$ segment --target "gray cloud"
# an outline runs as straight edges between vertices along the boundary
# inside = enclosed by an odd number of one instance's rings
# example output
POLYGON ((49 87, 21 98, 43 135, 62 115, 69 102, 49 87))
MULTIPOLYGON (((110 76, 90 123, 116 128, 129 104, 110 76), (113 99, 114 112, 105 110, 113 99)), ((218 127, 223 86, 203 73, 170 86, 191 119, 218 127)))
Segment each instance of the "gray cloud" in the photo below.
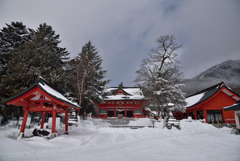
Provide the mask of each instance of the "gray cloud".
POLYGON ((240 59, 239 52, 240 54, 240 23, 239 19, 240 15, 240 3, 237 1, 221 1, 217 0, 207 1, 190 1, 186 0, 178 1, 163 1, 153 0, 147 1, 143 0, 119 1, 115 0, 87 1, 79 1, 75 0, 65 1, 50 1, 46 0, 36 1, 29 0, 17 1, 10 1, 4 0, 0 2, 0 28, 4 27, 6 23, 13 21, 21 21, 28 27, 36 29, 40 23, 46 22, 47 24, 52 26, 62 41, 61 46, 67 48, 73 58, 81 51, 82 46, 89 40, 98 48, 99 53, 103 59, 103 65, 104 69, 108 70, 107 78, 113 80, 108 86, 116 86, 122 81, 126 87, 134 85, 133 81, 136 76, 135 73, 141 63, 141 60, 147 57, 150 49, 156 46, 155 40, 161 35, 170 34, 174 34, 178 41, 185 46, 180 52, 180 59, 186 78, 190 78, 202 71, 216 64, 229 59, 240 59))

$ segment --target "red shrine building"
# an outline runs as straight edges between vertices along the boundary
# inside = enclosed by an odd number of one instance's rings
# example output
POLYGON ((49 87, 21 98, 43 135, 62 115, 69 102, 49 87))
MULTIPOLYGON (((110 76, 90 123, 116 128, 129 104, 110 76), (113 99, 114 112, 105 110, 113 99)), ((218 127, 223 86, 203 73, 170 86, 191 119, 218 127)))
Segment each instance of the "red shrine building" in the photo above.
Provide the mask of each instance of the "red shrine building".
POLYGON ((186 111, 186 113, 180 113, 178 112, 174 114, 176 119, 181 119, 188 118, 188 116, 191 116, 193 120, 194 119, 205 119, 206 124, 207 123, 235 123, 235 120, 234 111, 226 111, 222 108, 228 106, 235 104, 240 98, 240 96, 224 84, 224 82, 215 85, 187 97, 185 101, 187 102, 186 111))
POLYGON ((119 87, 112 87, 105 90, 105 92, 108 95, 104 97, 104 102, 99 104, 99 118, 105 119, 110 118, 142 118, 143 112, 142 110, 144 105, 147 103, 142 92, 141 88, 133 87, 124 87, 120 84, 119 87))
POLYGON ((81 108, 77 104, 70 101, 65 97, 62 95, 60 91, 55 88, 52 87, 46 80, 39 76, 38 77, 34 84, 30 87, 21 93, 15 96, 8 99, 7 102, 8 105, 13 104, 11 105, 22 106, 24 111, 25 110, 19 136, 18 135, 18 140, 22 138, 24 135, 25 126, 29 111, 41 113, 42 115, 42 119, 40 127, 40 129, 43 129, 45 117, 45 114, 50 113, 52 114, 52 127, 51 132, 49 136, 49 138, 51 138, 55 137, 56 119, 57 112, 58 113, 64 113, 65 115, 65 134, 68 134, 68 113, 70 112, 70 108, 72 108, 79 111, 80 109, 81 108))

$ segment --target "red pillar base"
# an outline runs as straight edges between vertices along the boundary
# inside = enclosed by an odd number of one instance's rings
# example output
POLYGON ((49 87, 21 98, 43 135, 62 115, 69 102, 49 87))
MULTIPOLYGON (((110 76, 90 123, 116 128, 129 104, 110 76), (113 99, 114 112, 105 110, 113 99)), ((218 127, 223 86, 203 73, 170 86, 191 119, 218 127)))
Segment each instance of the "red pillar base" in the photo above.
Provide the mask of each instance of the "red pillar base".
POLYGON ((17 140, 21 140, 24 136, 24 133, 19 133, 18 138, 17 136, 17 140))
POLYGON ((50 135, 46 138, 48 139, 52 139, 56 137, 56 134, 54 133, 50 133, 52 134, 48 134, 50 135))
POLYGON ((27 110, 25 110, 23 119, 20 131, 20 135, 22 133, 24 133, 25 129, 25 127, 28 115, 29 111, 27 110))
POLYGON ((55 134, 56 122, 56 111, 54 110, 52 114, 52 128, 51 133, 54 134, 55 134))
POLYGON ((68 131, 65 131, 65 135, 69 135, 68 131))

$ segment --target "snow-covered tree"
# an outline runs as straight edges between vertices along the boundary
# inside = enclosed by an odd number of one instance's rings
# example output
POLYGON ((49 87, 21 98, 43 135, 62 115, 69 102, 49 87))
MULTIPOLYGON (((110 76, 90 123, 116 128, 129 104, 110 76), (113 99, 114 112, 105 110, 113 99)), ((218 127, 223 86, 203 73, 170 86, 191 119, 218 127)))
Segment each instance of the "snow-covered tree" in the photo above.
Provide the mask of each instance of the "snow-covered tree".
POLYGON ((6 24, 7 27, 2 27, 4 28, 0 30, 0 76, 6 74, 6 68, 5 68, 7 64, 12 58, 13 51, 18 49, 22 43, 23 43, 27 42, 31 40, 31 37, 29 31, 31 31, 31 29, 28 30, 25 25, 24 26, 22 22, 11 22, 11 24, 6 24))
POLYGON ((135 80, 136 84, 142 88, 146 97, 148 98, 150 104, 158 109, 158 113, 165 118, 170 111, 170 103, 175 105, 173 111, 181 111, 181 112, 185 111, 185 106, 186 104, 184 94, 180 88, 183 85, 179 84, 182 78, 182 74, 178 65, 179 63, 177 59, 177 55, 176 51, 182 47, 182 45, 177 44, 173 35, 171 36, 167 35, 165 36, 160 36, 156 41, 158 44, 157 48, 153 49, 148 58, 143 60, 139 70, 137 70, 137 76, 135 80))
POLYGON ((81 111, 86 112, 94 112, 89 109, 93 105, 91 104, 96 103, 102 101, 102 92, 104 88, 104 86, 111 80, 102 80, 107 76, 105 75, 107 71, 102 69, 102 61, 103 61, 98 53, 97 49, 92 44, 90 40, 89 42, 85 44, 82 48, 82 50, 78 55, 76 59, 72 60, 71 59, 71 63, 72 64, 67 67, 72 70, 72 71, 67 74, 74 74, 75 76, 76 77, 71 80, 75 80, 73 85, 77 88, 75 95, 76 96, 80 106, 82 106, 83 110, 81 111))
POLYGON ((63 68, 63 59, 67 58, 68 53, 65 48, 59 47, 59 35, 56 35, 51 26, 49 26, 44 23, 40 25, 36 32, 34 32, 33 38, 30 42, 22 43, 18 48, 18 50, 14 50, 12 54, 13 58, 7 63, 6 70, 6 75, 3 75, 1 79, 0 89, 4 95, 2 95, 3 98, 7 98, 15 95, 29 87, 33 84, 36 77, 36 73, 42 76, 52 84, 62 90, 66 89, 65 88, 65 72, 63 68))

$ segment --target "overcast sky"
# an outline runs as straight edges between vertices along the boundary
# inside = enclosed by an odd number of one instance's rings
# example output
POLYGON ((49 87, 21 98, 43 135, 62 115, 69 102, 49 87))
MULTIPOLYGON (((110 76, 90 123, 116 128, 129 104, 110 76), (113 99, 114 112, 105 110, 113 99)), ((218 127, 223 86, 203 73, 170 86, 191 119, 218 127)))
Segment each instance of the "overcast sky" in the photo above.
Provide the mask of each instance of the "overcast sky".
POLYGON ((135 73, 144 58, 148 57, 150 49, 157 46, 155 40, 161 35, 175 35, 177 42, 183 44, 183 48, 178 52, 185 78, 191 78, 212 66, 230 59, 235 60, 240 58, 240 0, 234 0, 158 0, 20 0, 0 0, 0 28, 6 27, 5 23, 9 24, 13 21, 21 21, 28 27, 36 30, 39 24, 46 22, 47 24, 52 26, 56 33, 60 35, 61 47, 65 47, 70 52, 72 59, 80 52, 83 45, 90 40, 97 49, 103 60, 103 67, 107 71, 107 79, 113 80, 107 85, 112 86, 118 86, 122 81, 124 86, 134 86, 135 73))

